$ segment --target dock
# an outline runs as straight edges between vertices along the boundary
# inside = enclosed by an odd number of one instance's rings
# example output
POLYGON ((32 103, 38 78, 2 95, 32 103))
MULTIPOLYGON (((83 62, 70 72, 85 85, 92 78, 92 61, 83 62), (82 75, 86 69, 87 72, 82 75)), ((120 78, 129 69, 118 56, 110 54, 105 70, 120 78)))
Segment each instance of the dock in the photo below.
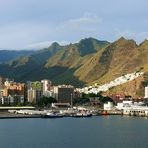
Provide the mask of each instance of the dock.
POLYGON ((11 119, 24 118, 41 118, 41 115, 27 115, 19 114, 15 114, 7 112, 0 112, 0 119, 11 119))

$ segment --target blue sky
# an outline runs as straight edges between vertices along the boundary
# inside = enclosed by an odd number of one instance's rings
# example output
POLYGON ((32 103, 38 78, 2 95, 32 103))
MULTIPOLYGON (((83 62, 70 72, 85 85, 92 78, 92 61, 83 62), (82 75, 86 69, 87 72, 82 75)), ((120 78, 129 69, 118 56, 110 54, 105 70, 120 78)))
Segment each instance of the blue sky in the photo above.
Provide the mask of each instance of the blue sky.
POLYGON ((122 36, 135 39, 138 43, 142 41, 146 38, 148 38, 148 0, 0 0, 0 49, 37 49, 49 46, 53 41, 57 41, 61 44, 66 44, 72 42, 76 42, 83 38, 90 37, 94 37, 100 40, 104 40, 113 41, 117 39, 122 36))

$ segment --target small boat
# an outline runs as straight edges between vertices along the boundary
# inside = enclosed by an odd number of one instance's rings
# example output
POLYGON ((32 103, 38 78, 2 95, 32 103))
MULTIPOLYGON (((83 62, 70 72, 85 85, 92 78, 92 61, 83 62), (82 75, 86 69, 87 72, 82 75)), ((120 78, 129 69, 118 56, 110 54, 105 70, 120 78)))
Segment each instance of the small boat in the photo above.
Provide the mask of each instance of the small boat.
POLYGON ((77 113, 71 116, 77 118, 84 117, 91 117, 93 115, 89 113, 77 113))
POLYGON ((44 118, 62 118, 64 116, 60 114, 51 113, 47 113, 47 114, 41 116, 44 118))
POLYGON ((103 111, 102 114, 102 115, 106 115, 104 116, 109 115, 107 111, 103 111))

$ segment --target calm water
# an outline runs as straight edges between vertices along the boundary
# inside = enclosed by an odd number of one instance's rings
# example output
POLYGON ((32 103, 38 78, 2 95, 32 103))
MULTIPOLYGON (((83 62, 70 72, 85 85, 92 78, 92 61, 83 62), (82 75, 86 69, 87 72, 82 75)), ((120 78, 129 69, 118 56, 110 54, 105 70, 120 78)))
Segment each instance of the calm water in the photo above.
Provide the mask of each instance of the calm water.
POLYGON ((107 147, 114 148, 148 148, 148 119, 142 118, 130 117, 110 116, 106 117, 100 116, 99 117, 85 118, 72 118, 50 119, 0 119, 0 148, 109 148, 107 147))

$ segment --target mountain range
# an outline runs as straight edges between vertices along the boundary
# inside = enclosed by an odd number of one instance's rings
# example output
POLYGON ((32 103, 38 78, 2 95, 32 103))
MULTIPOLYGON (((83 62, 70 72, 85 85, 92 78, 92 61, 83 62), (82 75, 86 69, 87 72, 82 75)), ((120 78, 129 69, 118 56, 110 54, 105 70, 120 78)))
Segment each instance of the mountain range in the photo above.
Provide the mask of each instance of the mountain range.
POLYGON ((0 63, 2 63, 10 61, 15 59, 21 56, 27 56, 34 53, 36 51, 32 50, 2 50, 1 48, 0 53, 0 63))
MULTIPOLYGON (((47 48, 34 52, 32 52, 26 55, 22 55, 10 58, 4 60, 0 58, 0 75, 6 77, 13 78, 17 81, 21 81, 23 82, 31 80, 32 81, 44 79, 50 79, 55 84, 71 84, 77 87, 81 87, 85 85, 89 85, 94 83, 103 84, 125 74, 134 72, 135 71, 143 71, 146 75, 148 71, 148 40, 143 41, 139 46, 134 40, 129 40, 122 37, 117 40, 111 43, 107 41, 100 41, 96 39, 92 38, 81 39, 78 43, 72 43, 68 45, 62 46, 55 42, 47 48)), ((5 56, 0 52, 0 57, 5 56)), ((143 79, 144 82, 147 82, 147 79, 143 79)))

